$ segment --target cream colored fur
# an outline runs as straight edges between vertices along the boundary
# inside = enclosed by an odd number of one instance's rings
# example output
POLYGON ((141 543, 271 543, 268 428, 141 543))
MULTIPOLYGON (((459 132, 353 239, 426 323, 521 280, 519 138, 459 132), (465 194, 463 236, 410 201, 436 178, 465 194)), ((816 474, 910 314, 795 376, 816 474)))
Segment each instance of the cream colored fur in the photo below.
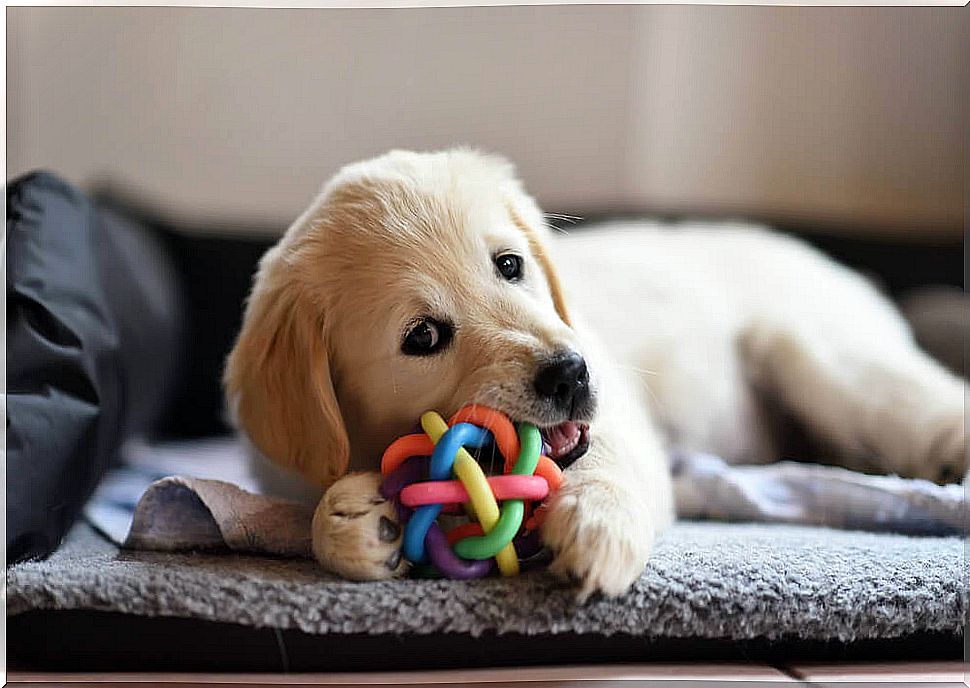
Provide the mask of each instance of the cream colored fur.
POLYGON ((398 151, 342 169, 262 261, 239 339, 227 363, 226 389, 240 427, 276 468, 260 467, 275 491, 329 489, 314 518, 314 549, 323 566, 350 578, 371 579, 399 575, 404 567, 388 564, 400 543, 375 536, 380 518, 394 515, 376 493, 377 477, 344 474, 375 470, 383 448, 430 408, 448 414, 468 402, 480 402, 541 425, 560 422, 537 413, 529 393, 538 359, 566 346, 585 355, 598 402, 588 453, 567 470, 565 488, 555 497, 541 535, 556 554, 552 571, 578 584, 578 595, 623 593, 643 570, 655 539, 674 517, 666 454, 669 444, 717 453, 732 461, 765 462, 779 459, 778 436, 766 409, 775 404, 797 419, 847 465, 932 479, 966 471, 965 382, 946 372, 917 348, 897 311, 857 274, 835 264, 799 242, 750 225, 619 223, 556 237, 506 161, 464 149, 428 154, 398 151), (401 355, 401 336, 410 319, 427 313, 445 316, 457 323, 454 341, 446 351, 426 359, 401 355), (497 278, 490 257, 497 251, 514 250, 525 257, 525 281, 514 285, 497 278))

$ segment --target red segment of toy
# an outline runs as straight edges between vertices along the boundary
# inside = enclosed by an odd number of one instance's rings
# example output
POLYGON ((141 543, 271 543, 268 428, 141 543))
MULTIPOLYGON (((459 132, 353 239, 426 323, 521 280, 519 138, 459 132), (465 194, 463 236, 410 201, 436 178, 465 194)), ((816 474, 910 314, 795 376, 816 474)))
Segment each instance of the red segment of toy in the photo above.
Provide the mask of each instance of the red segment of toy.
POLYGON ((485 534, 481 525, 475 521, 470 523, 463 524, 448 531, 446 535, 449 546, 453 546, 457 542, 467 537, 474 536, 480 537, 485 534))
POLYGON ((524 524, 523 529, 527 531, 533 531, 540 527, 544 521, 548 508, 547 504, 541 504, 536 509, 533 515, 524 519, 524 524))
MULTIPOLYGON (((410 508, 431 504, 465 503, 469 501, 468 491, 460 481, 431 481, 412 484, 404 488, 400 494, 401 503, 410 508)), ((548 482, 540 476, 505 475, 486 478, 489 486, 497 501, 517 499, 534 501, 544 499, 549 491, 548 482)))

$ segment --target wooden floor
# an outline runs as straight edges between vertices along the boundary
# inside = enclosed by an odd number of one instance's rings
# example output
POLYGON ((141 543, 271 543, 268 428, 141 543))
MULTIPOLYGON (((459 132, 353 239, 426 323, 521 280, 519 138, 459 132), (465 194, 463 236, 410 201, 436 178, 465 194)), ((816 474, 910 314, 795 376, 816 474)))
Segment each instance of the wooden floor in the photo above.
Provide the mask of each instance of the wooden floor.
POLYGON ((504 686, 531 688, 550 686, 592 688, 610 683, 637 684, 683 688, 720 685, 729 682, 737 688, 747 685, 757 686, 788 685, 826 686, 852 683, 864 685, 909 684, 966 685, 967 665, 959 662, 921 663, 799 664, 780 666, 756 664, 658 664, 511 668, 458 671, 436 671, 392 673, 266 674, 61 674, 9 671, 8 685, 43 683, 98 685, 113 683, 177 684, 181 687, 212 685, 266 686, 307 685, 372 686, 376 685, 417 687, 447 684, 488 684, 490 688, 504 686))

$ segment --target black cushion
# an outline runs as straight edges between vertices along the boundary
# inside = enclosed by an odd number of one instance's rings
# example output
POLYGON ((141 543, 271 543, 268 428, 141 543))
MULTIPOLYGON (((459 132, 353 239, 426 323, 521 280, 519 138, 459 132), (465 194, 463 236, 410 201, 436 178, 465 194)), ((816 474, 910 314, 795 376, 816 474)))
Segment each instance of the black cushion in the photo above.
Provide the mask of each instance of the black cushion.
POLYGON ((7 192, 7 564, 52 552, 128 436, 150 430, 163 410, 175 374, 181 329, 178 283, 166 249, 154 234, 110 211, 96 207, 83 194, 52 174, 40 172, 10 182, 7 192))

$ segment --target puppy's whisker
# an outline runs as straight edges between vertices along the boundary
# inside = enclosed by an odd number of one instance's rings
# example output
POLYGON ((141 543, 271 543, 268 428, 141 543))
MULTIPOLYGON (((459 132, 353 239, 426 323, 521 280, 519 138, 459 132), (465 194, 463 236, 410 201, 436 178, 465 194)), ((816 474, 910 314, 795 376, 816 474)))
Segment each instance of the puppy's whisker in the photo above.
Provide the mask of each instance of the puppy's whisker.
POLYGON ((655 409, 660 416, 664 415, 664 406, 659 398, 651 388, 649 384, 643 384, 642 386, 649 397, 654 409, 655 409))
POLYGON ((639 368, 635 366, 618 363, 609 363, 615 368, 619 368, 632 371, 640 374, 647 375, 658 375, 657 371, 655 371, 639 368))
MULTIPOLYGON (((606 363, 616 369, 629 370, 639 375, 652 376, 658 375, 657 371, 642 369, 635 366, 613 362, 606 363)), ((652 389, 649 384, 644 383, 642 386, 650 398, 655 409, 659 412, 663 410, 663 405, 652 389)))
MULTIPOLYGON (((476 447, 473 453, 473 458, 481 467, 482 463, 481 460, 481 456, 483 449, 482 445, 481 447, 476 447)), ((490 474, 491 466, 490 466, 488 471, 486 471, 486 474, 490 474)))
POLYGON ((551 219, 555 219, 567 222, 571 224, 575 224, 579 221, 584 219, 580 216, 576 216, 567 214, 559 213, 544 213, 545 217, 551 219))

